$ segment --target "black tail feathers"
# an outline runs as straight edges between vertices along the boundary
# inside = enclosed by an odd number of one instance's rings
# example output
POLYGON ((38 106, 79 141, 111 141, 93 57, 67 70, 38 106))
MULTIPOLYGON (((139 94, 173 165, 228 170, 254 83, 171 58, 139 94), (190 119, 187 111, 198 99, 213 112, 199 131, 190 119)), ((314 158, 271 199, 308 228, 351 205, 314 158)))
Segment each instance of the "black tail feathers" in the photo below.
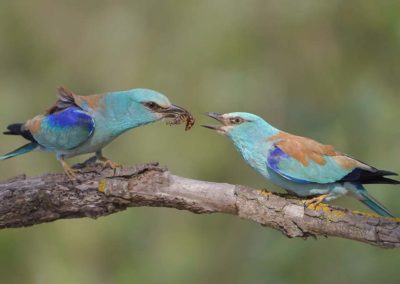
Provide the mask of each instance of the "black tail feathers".
POLYGON ((10 124, 7 128, 8 131, 3 132, 3 134, 8 135, 21 135, 21 129, 23 124, 21 123, 16 123, 14 124, 10 124))
POLYGON ((371 167, 372 168, 368 170, 359 168, 354 169, 351 173, 344 177, 341 181, 344 182, 358 182, 362 184, 400 184, 400 181, 393 179, 385 177, 388 176, 392 176, 399 175, 396 173, 391 171, 381 170, 376 169, 371 167))
POLYGON ((7 131, 3 132, 3 134, 8 135, 19 135, 30 141, 35 142, 36 142, 29 130, 24 129, 22 123, 14 123, 16 124, 11 124, 7 127, 7 131))
POLYGON ((364 183, 365 184, 400 184, 400 181, 385 177, 388 176, 397 176, 398 174, 394 172, 390 171, 382 170, 377 170, 373 177, 370 177, 372 178, 364 183))
POLYGON ((380 177, 379 179, 372 180, 374 181, 369 183, 371 184, 375 184, 373 183, 378 184, 400 184, 400 181, 384 177, 380 177))

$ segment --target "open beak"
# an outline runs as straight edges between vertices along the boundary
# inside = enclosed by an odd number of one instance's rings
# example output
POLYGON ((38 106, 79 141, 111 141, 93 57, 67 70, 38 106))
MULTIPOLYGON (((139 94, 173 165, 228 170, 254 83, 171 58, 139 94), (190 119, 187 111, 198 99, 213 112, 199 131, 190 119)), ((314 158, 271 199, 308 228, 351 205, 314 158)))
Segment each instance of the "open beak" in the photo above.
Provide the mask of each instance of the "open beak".
POLYGON ((222 134, 223 134, 226 132, 224 128, 225 125, 226 127, 225 121, 222 115, 214 112, 207 112, 206 115, 218 121, 224 125, 200 125, 206 128, 208 128, 216 131, 222 134))

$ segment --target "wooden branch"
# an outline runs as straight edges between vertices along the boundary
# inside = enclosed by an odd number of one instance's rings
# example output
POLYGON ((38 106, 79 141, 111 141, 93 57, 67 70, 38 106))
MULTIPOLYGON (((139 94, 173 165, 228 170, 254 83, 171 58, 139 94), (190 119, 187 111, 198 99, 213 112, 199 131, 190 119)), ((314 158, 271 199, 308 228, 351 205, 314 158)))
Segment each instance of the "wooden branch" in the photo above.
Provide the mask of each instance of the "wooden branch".
POLYGON ((358 213, 322 204, 313 209, 304 208, 304 201, 291 197, 253 189, 243 186, 194 180, 176 176, 155 164, 149 164, 133 167, 125 167, 117 170, 103 169, 99 164, 89 164, 77 169, 78 177, 76 181, 69 181, 64 174, 47 174, 36 177, 19 176, 0 184, 0 228, 12 228, 29 226, 60 219, 85 217, 96 218, 124 210, 128 207, 149 206, 174 208, 200 214, 207 213, 226 213, 238 216, 278 230, 290 238, 297 237, 304 238, 322 236, 334 236, 358 241, 385 248, 400 247, 400 219, 380 217, 373 214, 358 213))

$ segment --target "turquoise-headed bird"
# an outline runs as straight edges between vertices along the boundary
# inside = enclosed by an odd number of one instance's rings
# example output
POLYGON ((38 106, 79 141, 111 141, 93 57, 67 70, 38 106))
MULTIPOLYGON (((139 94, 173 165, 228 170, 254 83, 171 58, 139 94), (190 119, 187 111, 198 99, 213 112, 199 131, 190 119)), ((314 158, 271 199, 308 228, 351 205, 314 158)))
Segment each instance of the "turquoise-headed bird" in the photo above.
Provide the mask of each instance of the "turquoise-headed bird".
POLYGON ((79 96, 61 86, 58 90, 58 100, 45 114, 36 116, 25 123, 16 123, 8 126, 8 130, 3 134, 10 135, 19 135, 31 142, 7 154, 0 156, 0 161, 36 150, 56 153, 57 158, 61 163, 66 174, 71 178, 75 177, 73 169, 66 163, 64 159, 87 153, 94 153, 99 161, 112 168, 120 166, 102 155, 102 149, 114 139, 128 130, 164 119, 172 119, 174 124, 179 123, 181 118, 190 118, 194 121, 190 113, 184 109, 170 103, 167 97, 155 91, 147 89, 136 89, 112 92, 87 96, 79 96))
POLYGON ((231 140, 246 162, 254 169, 267 179, 291 193, 301 197, 313 197, 306 201, 306 205, 316 205, 323 201, 329 201, 347 194, 354 196, 375 212, 383 216, 394 217, 387 209, 368 194, 363 184, 400 184, 400 182, 386 177, 397 174, 390 171, 379 170, 336 150, 332 146, 321 144, 311 139, 290 134, 279 130, 268 123, 260 117, 250 113, 236 112, 224 114, 207 113, 207 115, 219 121, 223 125, 202 125, 205 127, 215 130, 219 133, 225 135, 231 140))

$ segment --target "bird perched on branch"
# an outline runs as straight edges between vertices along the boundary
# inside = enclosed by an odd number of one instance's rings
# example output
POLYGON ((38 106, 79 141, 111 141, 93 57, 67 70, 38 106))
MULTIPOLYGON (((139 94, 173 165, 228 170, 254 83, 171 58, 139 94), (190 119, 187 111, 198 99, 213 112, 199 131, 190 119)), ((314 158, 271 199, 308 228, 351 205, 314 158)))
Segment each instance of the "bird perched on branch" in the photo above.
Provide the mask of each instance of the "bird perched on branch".
POLYGON ((170 103, 167 97, 155 91, 147 89, 135 89, 124 91, 119 91, 87 96, 80 96, 75 94, 61 86, 58 90, 58 100, 45 114, 36 116, 25 123, 18 123, 9 125, 5 135, 19 135, 31 142, 5 155, 0 156, 0 160, 11 158, 35 150, 54 152, 61 163, 66 174, 71 178, 75 177, 73 169, 66 163, 64 159, 87 153, 95 153, 98 160, 111 168, 115 168, 119 165, 103 156, 102 149, 114 139, 123 133, 130 129, 158 121, 165 118, 173 119, 173 124, 177 124, 184 119, 190 119, 194 124, 194 119, 188 111, 170 103))
POLYGON ((246 162, 254 169, 267 179, 291 193, 301 197, 314 197, 306 201, 307 206, 316 205, 323 201, 329 201, 347 194, 354 196, 375 212, 383 216, 394 217, 387 209, 368 194, 363 184, 400 184, 400 182, 386 177, 397 174, 389 171, 379 170, 336 150, 332 146, 321 144, 311 139, 290 134, 279 130, 268 123, 258 116, 248 113, 239 112, 226 114, 206 113, 211 117, 219 121, 222 125, 217 126, 209 125, 202 126, 215 130, 219 133, 225 135, 231 140, 246 162))

